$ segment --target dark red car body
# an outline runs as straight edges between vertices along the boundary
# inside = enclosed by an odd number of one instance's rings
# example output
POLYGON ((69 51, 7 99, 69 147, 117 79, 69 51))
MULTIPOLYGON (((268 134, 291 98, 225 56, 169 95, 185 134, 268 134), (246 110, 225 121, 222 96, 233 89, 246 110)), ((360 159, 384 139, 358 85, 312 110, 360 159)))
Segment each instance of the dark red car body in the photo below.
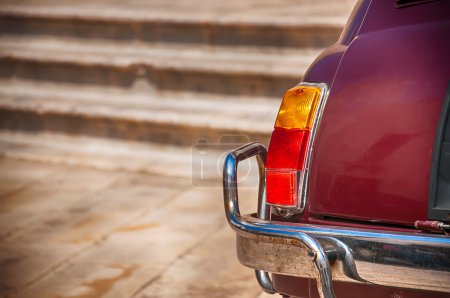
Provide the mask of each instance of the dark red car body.
MULTIPOLYGON (((397 7, 393 1, 360 1, 355 8, 339 42, 323 52, 310 67, 303 80, 309 82, 325 82, 331 88, 317 136, 313 157, 306 212, 297 218, 299 222, 392 230, 412 229, 416 220, 427 220, 428 200, 431 161, 437 125, 450 75, 450 1, 418 2, 410 6, 397 7)), ((450 294, 438 293, 373 286, 336 283, 335 289, 337 297, 450 297, 450 294)), ((279 292, 302 297, 318 297, 315 281, 278 275, 274 275, 274 285, 279 292)))
MULTIPOLYGON (((328 227, 341 227, 366 230, 399 232, 403 235, 429 235, 424 231, 417 231, 414 226, 417 221, 438 220, 430 212, 430 203, 433 160, 436 149, 436 139, 450 77, 450 1, 410 1, 364 0, 358 2, 339 41, 321 54, 310 67, 303 79, 304 82, 325 83, 330 90, 313 146, 306 207, 303 212, 288 218, 272 214, 270 220, 299 224, 308 229, 308 225, 328 227)), ((450 292, 418 290, 413 287, 406 288, 381 286, 368 283, 352 283, 333 281, 336 297, 450 297, 450 292)), ((294 297, 320 297, 315 279, 273 274, 272 279, 275 292, 294 297)), ((395 248, 386 244, 385 248, 395 259, 395 248)), ((442 256, 448 261, 448 244, 442 256)), ((226 214, 233 228, 233 215, 226 214)), ((450 217, 437 218, 447 224, 450 217)), ((252 263, 240 256, 241 263, 252 263)), ((449 210, 441 210, 445 215, 450 216, 449 210)), ((239 251, 240 244, 238 240, 238 254, 248 256, 239 251)), ((226 211, 231 208, 225 202, 226 211)))
POLYGON ((450 75, 450 6, 448 1, 436 1, 397 9, 392 1, 372 1, 361 23, 357 21, 349 27, 361 27, 354 36, 348 36, 358 28, 347 28, 342 39, 350 42, 337 44, 323 53, 310 68, 303 80, 315 82, 325 82, 331 87, 316 143, 311 174, 308 210, 311 216, 318 214, 384 223, 390 223, 413 226, 416 220, 427 220, 430 167, 437 125, 450 75))

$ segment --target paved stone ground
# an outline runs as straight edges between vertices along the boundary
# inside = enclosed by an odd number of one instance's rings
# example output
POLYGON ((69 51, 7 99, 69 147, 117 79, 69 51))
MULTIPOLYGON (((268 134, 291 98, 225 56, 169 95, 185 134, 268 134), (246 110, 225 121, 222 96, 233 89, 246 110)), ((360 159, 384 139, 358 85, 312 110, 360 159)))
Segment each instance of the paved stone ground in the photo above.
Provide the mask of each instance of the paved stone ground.
MULTIPOLYGON (((39 162, 17 156, 0 158, 0 297, 140 297, 264 297, 257 285, 252 271, 239 265, 235 255, 234 235, 224 220, 220 182, 211 181, 208 187, 194 187, 190 178, 148 173, 137 170, 116 167, 99 169, 90 164, 74 162, 62 163, 43 159, 39 162)), ((255 188, 242 189, 244 212, 255 210, 255 188)), ((2 140, 1 147, 2 156, 8 156, 12 149, 2 140)), ((36 147, 22 145, 22 151, 32 152, 36 147)), ((111 165, 116 162, 111 157, 111 165)))

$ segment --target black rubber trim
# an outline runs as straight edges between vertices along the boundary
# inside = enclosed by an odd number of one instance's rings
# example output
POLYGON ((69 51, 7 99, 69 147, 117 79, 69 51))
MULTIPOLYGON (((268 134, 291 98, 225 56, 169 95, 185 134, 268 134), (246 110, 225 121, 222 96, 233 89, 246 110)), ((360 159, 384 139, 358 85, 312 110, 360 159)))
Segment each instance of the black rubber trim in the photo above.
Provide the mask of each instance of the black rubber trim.
POLYGON ((445 200, 447 204, 450 202, 450 195, 440 198, 439 195, 442 196, 438 191, 439 187, 439 174, 441 159, 441 152, 444 148, 445 134, 450 132, 446 132, 446 128, 448 129, 450 110, 450 80, 449 82, 439 118, 435 139, 432 157, 430 177, 430 185, 428 203, 428 218, 432 220, 437 220, 445 222, 450 221, 450 209, 440 207, 439 201, 445 200))
POLYGON ((403 8, 416 5, 423 4, 431 2, 437 1, 439 0, 396 0, 395 3, 395 7, 398 8, 403 8))

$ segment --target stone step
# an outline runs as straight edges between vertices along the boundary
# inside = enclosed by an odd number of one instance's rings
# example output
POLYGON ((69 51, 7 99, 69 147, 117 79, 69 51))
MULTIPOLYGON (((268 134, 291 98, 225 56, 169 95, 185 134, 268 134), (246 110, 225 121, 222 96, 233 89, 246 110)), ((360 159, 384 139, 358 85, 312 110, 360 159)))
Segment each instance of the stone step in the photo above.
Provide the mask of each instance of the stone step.
POLYGON ((202 139, 206 139, 214 143, 226 135, 228 140, 233 142, 237 140, 257 141, 267 144, 278 108, 279 102, 269 98, 224 97, 220 98, 180 96, 175 95, 163 97, 98 88, 88 88, 7 80, 0 82, 0 128, 16 131, 43 131, 129 140, 192 146, 202 139))
MULTIPOLYGON (((164 144, 148 143, 87 137, 45 132, 39 133, 15 132, 0 129, 0 157, 17 160, 47 164, 82 167, 112 172, 153 174, 162 177, 171 177, 175 179, 188 179, 193 186, 199 187, 215 185, 221 186, 222 178, 222 169, 226 153, 244 144, 243 143, 227 144, 220 146, 216 144, 211 144, 206 153, 200 151, 205 146, 176 146, 164 144)), ((256 187, 258 182, 258 167, 255 159, 250 159, 241 163, 239 170, 240 187, 256 187)), ((16 188, 24 187, 21 183, 16 188)))
POLYGON ((85 41, 71 39, 18 37, 4 36, 0 38, 0 61, 1 65, 0 78, 18 78, 86 85, 116 86, 124 89, 143 88, 145 92, 181 91, 185 92, 212 93, 253 96, 271 96, 279 98, 284 91, 298 82, 309 65, 320 52, 316 49, 281 51, 282 52, 264 51, 256 52, 247 48, 227 49, 229 48, 181 47, 162 45, 134 44, 119 42, 85 41))
POLYGON ((18 160, 41 162, 48 164, 58 164, 74 166, 79 166, 115 172, 144 173, 175 177, 190 178, 192 174, 191 164, 191 147, 179 147, 157 144, 145 144, 137 142, 128 142, 85 137, 70 136, 61 134, 49 133, 33 133, 15 132, 0 130, 0 156, 18 160))
POLYGON ((16 131, 61 133, 137 141, 193 146, 201 139, 207 139, 213 143, 225 136, 230 143, 239 140, 258 141, 267 144, 273 125, 280 99, 285 91, 300 81, 307 68, 323 47, 336 41, 355 0, 332 1, 328 0, 247 0, 210 1, 200 0, 133 0, 125 2, 114 0, 87 1, 31 0, 2 0, 0 13, 0 128, 16 131))
POLYGON ((238 46, 237 45, 280 48, 289 47, 326 47, 337 40, 351 8, 355 1, 349 0, 336 2, 328 0, 308 1, 285 0, 281 1, 229 1, 218 3, 218 1, 141 1, 123 2, 102 0, 94 3, 83 1, 15 1, 3 1, 0 10, 0 34, 67 36, 84 38, 124 40, 129 41, 136 40, 148 42, 162 42, 192 44, 238 46))

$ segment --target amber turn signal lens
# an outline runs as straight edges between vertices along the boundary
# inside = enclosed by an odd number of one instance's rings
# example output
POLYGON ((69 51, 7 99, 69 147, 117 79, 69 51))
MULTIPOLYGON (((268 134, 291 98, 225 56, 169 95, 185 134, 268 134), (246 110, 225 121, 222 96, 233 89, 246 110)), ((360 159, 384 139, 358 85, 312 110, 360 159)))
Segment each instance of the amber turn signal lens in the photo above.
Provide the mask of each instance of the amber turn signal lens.
POLYGON ((317 109, 318 103, 321 97, 321 90, 319 87, 311 86, 295 86, 287 91, 284 96, 280 108, 275 124, 275 128, 296 129, 305 129, 309 130, 312 127, 317 109))

